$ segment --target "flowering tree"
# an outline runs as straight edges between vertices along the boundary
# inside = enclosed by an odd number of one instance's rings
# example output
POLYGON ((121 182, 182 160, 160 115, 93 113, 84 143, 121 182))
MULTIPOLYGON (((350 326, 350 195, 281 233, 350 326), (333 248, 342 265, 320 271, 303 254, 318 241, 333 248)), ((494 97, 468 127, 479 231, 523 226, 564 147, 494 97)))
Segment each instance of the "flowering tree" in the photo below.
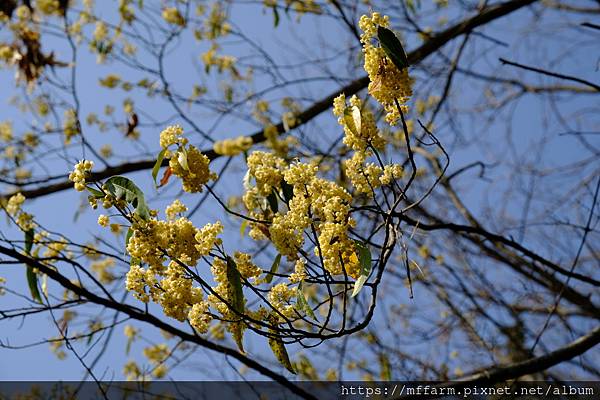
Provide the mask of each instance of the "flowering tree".
POLYGON ((504 2, 328 1, 297 0, 253 2, 202 1, 136 2, 127 0, 95 6, 92 1, 3 1, 0 60, 15 88, 14 110, 0 126, 2 145, 2 207, 9 221, 0 246, 3 267, 1 321, 9 326, 17 319, 45 318, 53 323, 31 344, 2 339, 0 346, 11 350, 48 342, 58 358, 76 357, 87 377, 94 379, 110 348, 123 353, 122 373, 129 379, 144 380, 177 377, 178 366, 210 349, 211 358, 228 361, 232 373, 246 367, 252 376, 263 375, 308 398, 293 379, 424 379, 498 382, 530 375, 551 379, 598 378, 600 367, 591 354, 598 341, 598 191, 597 104, 590 103, 600 88, 588 77, 595 68, 588 49, 600 31, 587 18, 599 8, 560 1, 509 0, 504 2), (56 193, 78 209, 61 221, 49 218, 56 193), (563 50, 555 40, 562 35, 575 36, 573 47, 563 50), (116 343, 114 332, 125 335, 126 348, 116 343), (74 216, 78 230, 63 223, 74 216))

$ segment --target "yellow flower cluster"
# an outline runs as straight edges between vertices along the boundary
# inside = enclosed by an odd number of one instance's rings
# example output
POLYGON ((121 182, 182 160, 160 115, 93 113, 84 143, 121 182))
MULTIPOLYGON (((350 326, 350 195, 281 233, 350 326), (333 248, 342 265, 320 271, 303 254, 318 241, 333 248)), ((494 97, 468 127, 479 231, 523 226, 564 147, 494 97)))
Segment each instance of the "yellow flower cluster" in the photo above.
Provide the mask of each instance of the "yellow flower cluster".
POLYGON ((172 145, 183 145, 187 144, 187 139, 182 136, 184 132, 182 127, 179 125, 174 125, 166 127, 160 134, 159 142, 162 149, 166 149, 172 145))
POLYGON ((5 209, 8 214, 12 216, 16 216, 21 209, 22 204, 24 203, 25 199, 24 195, 22 193, 18 193, 10 197, 5 208, 5 209))
POLYGON ((108 226, 110 221, 108 216, 101 214, 99 216, 97 221, 99 225, 103 227, 107 227, 108 226))
POLYGON ((170 205, 166 207, 165 212, 166 215, 168 220, 174 220, 181 214, 187 211, 188 209, 179 199, 175 199, 170 205))
POLYGON ((60 10, 60 5, 58 0, 39 0, 36 2, 36 6, 43 14, 50 15, 56 13, 60 10))
POLYGON ((363 151, 370 145, 376 149, 382 149, 386 142, 384 138, 379 133, 372 112, 365 108, 361 100, 355 95, 350 99, 350 106, 347 105, 345 96, 343 93, 334 99, 333 113, 338 117, 338 123, 343 126, 345 135, 343 140, 346 145, 357 151, 363 151))
POLYGON ((3 287, 2 286, 6 283, 6 279, 2 277, 0 277, 0 296, 4 295, 5 292, 3 287))
POLYGON ((113 258, 108 257, 102 260, 96 261, 91 263, 90 268, 98 277, 99 281, 104 284, 110 283, 116 279, 115 275, 110 270, 115 266, 115 262, 113 258))
POLYGON ((217 68, 219 73, 222 73, 223 71, 230 70, 236 75, 235 66, 236 58, 232 56, 224 55, 220 55, 217 53, 219 46, 214 42, 209 49, 201 55, 202 62, 204 63, 206 72, 207 71, 208 73, 213 66, 217 68))
POLYGON ((0 140, 1 140, 7 143, 11 142, 13 139, 13 133, 12 124, 10 121, 0 122, 0 140))
POLYGON ((189 321, 192 327, 199 333, 204 333, 208 332, 210 324, 212 318, 209 313, 209 303, 202 301, 201 302, 194 304, 190 310, 188 316, 189 321))
POLYGON ((400 117, 396 102, 402 107, 402 112, 406 113, 407 109, 405 104, 412 94, 412 79, 409 77, 407 68, 399 70, 386 55, 383 47, 375 47, 371 42, 377 35, 377 30, 378 26, 389 27, 389 18, 386 16, 381 16, 378 12, 373 12, 370 17, 365 15, 360 18, 359 26, 363 32, 361 39, 365 59, 364 68, 368 74, 371 81, 368 88, 369 92, 377 101, 383 105, 387 113, 386 120, 389 124, 394 125, 400 117))
MULTIPOLYGON (((292 260, 298 259, 298 253, 304 243, 304 232, 312 223, 318 235, 319 244, 315 249, 315 255, 322 257, 326 269, 334 275, 341 274, 343 261, 347 273, 357 277, 359 268, 354 249, 354 243, 348 236, 348 230, 356 224, 350 216, 351 195, 338 184, 316 176, 318 168, 315 164, 297 162, 286 167, 284 160, 270 153, 257 152, 252 153, 248 158, 249 175, 256 179, 256 187, 246 184, 246 191, 243 198, 245 206, 252 216, 265 216, 265 196, 269 196, 273 190, 279 192, 283 180, 293 187, 293 196, 289 201, 287 213, 274 213, 266 236, 262 224, 254 224, 250 236, 258 240, 268 236, 278 251, 292 260)), ((298 273, 293 278, 298 281, 302 274, 298 273)))
POLYGON ((297 294, 297 288, 291 288, 285 283, 280 283, 273 286, 270 290, 267 297, 270 304, 280 313, 284 316, 288 318, 294 316, 294 304, 291 303, 291 299, 295 298, 297 294))
POLYGON ((162 18, 167 22, 171 24, 183 27, 187 24, 184 18, 176 7, 171 7, 169 8, 165 8, 162 12, 162 18))
POLYGON ((203 186, 210 180, 215 180, 218 176, 209 170, 209 165, 210 161, 207 156, 203 154, 194 146, 190 144, 186 149, 187 139, 183 137, 183 128, 177 124, 166 128, 160 133, 160 146, 165 152, 165 157, 170 159, 169 166, 173 174, 181 178, 184 191, 191 193, 201 192, 203 186), (173 145, 178 145, 178 148, 173 154, 168 148, 173 145))
POLYGON ((87 160, 83 160, 74 165, 74 169, 69 175, 68 179, 74 183, 74 188, 78 191, 85 191, 86 177, 91 171, 94 165, 93 161, 87 160))
POLYGON ((198 31, 196 37, 211 40, 217 39, 219 37, 227 35, 231 30, 231 25, 226 22, 227 18, 227 14, 223 9, 220 2, 214 2, 211 7, 210 13, 204 21, 204 28, 202 32, 198 31))
POLYGON ((195 247, 198 252, 203 255, 208 255, 211 250, 214 246, 219 246, 222 244, 222 240, 216 236, 223 232, 223 225, 218 221, 213 224, 207 224, 202 228, 198 230, 194 237, 196 241, 195 247))
POLYGON ((80 128, 76 113, 74 109, 69 109, 65 111, 64 115, 63 128, 63 132, 65 136, 65 144, 69 144, 72 138, 76 136, 80 133, 80 128))
POLYGON ((190 193, 202 192, 204 186, 208 181, 217 179, 216 173, 210 171, 209 166, 210 161, 207 156, 202 153, 193 145, 189 145, 187 149, 183 147, 177 150, 176 154, 170 160, 169 165, 174 175, 181 178, 183 190, 190 193))
POLYGON ((132 381, 140 379, 142 375, 141 369, 139 367, 135 361, 129 361, 124 365, 123 369, 123 373, 128 381, 132 381))
POLYGON ((234 139, 227 139, 220 141, 215 142, 213 146, 214 151, 218 154, 222 155, 231 156, 235 156, 241 153, 250 149, 253 144, 252 138, 247 136, 240 136, 234 139))
POLYGON ((305 279, 306 277, 306 264, 305 260, 301 259, 298 259, 295 264, 294 268, 294 272, 290 275, 289 280, 290 282, 295 283, 299 282, 305 279))
POLYGON ((130 325, 125 325, 124 330, 124 335, 129 339, 135 339, 139 332, 139 330, 134 327, 130 325))
POLYGON ((259 195, 267 196, 275 189, 279 188, 283 177, 283 170, 286 164, 282 158, 271 153, 259 151, 254 151, 248 158, 247 163, 249 176, 250 175, 256 179, 256 187, 259 195))
POLYGON ((160 271, 166 258, 165 251, 170 258, 179 260, 187 265, 195 265, 200 257, 207 254, 199 252, 198 249, 205 249, 201 246, 196 247, 197 242, 195 237, 199 230, 186 218, 182 217, 172 221, 165 221, 153 219, 146 222, 140 222, 138 226, 134 226, 134 232, 128 243, 127 249, 131 256, 139 259, 145 262, 160 271))

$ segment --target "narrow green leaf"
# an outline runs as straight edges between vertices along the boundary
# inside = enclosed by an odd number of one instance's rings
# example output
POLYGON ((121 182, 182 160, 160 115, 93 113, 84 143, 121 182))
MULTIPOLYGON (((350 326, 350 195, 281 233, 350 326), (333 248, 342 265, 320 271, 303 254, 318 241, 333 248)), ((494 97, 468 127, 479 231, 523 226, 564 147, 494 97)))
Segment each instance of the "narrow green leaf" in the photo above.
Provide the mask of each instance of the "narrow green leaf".
POLYGON ((361 290, 365 283, 367 279, 367 277, 361 274, 355 282, 352 294, 351 293, 351 297, 355 297, 361 290))
POLYGON ((91 193, 94 198, 104 198, 105 196, 105 194, 103 192, 93 188, 89 186, 86 186, 86 189, 91 193))
POLYGON ((351 110, 355 107, 346 107, 344 111, 344 121, 349 130, 355 135, 359 136, 360 132, 358 128, 355 123, 355 120, 353 116, 353 111, 351 110))
POLYGON ((358 256, 361 268, 360 275, 356 281, 353 290, 351 297, 355 297, 360 291, 367 280, 370 272, 371 271, 372 257, 370 250, 367 245, 363 243, 358 241, 354 241, 356 251, 358 252, 358 256))
POLYGON ((270 271, 265 279, 266 283, 271 283, 273 279, 275 273, 278 271, 282 255, 281 254, 277 254, 272 264, 270 271))
POLYGON ((231 304, 234 310, 238 313, 242 314, 244 311, 244 299, 242 287, 241 278, 235 262, 231 257, 227 257, 227 270, 226 272, 229 285, 231 304))
POLYGON ((390 381, 391 379, 392 372, 391 371, 391 365, 388 356, 384 353, 380 353, 379 356, 380 372, 380 376, 382 381, 390 381))
POLYGON ((361 275, 368 276, 371 270, 372 260, 372 256, 370 250, 367 245, 360 242, 355 242, 355 248, 357 248, 359 254, 358 254, 361 267, 361 275))
POLYGON ((127 247, 130 240, 133 234, 133 230, 130 226, 126 234, 125 241, 125 255, 127 252, 127 247))
POLYGON ((241 224, 240 227, 240 236, 243 237, 244 237, 246 229, 248 225, 248 220, 244 219, 241 224))
POLYGON ((273 10, 274 22, 274 26, 275 28, 278 27, 280 21, 280 17, 276 6, 275 4, 272 8, 273 10))
MULTIPOLYGON (((26 264, 26 276, 31 295, 33 299, 42 304, 42 301, 38 287, 38 277, 31 266, 26 264)), ((34 229, 32 228, 25 232, 25 246, 24 250, 27 255, 30 255, 33 244, 34 234, 34 229)))
MULTIPOLYGON (((240 275, 235 262, 231 257, 227 257, 227 269, 226 273, 228 281, 228 297, 230 300, 233 310, 240 314, 244 314, 244 304, 245 304, 240 275)), ((232 322, 232 334, 237 345, 240 351, 244 354, 243 341, 243 324, 240 317, 240 321, 232 322)))
POLYGON ((297 374, 291 363, 287 351, 283 342, 280 338, 268 338, 269 346, 279 362, 292 374, 297 374))
POLYGON ((290 201, 293 197, 293 186, 289 184, 284 180, 282 180, 281 185, 283 197, 287 205, 290 201))
POLYGON ((296 308, 297 310, 302 312, 303 311, 307 313, 310 317, 317 321, 319 321, 318 320, 315 315, 313 310, 308 303, 304 295, 303 290, 303 286, 304 280, 300 281, 299 285, 297 289, 297 295, 296 308))
POLYGON ((407 56, 401 43, 395 34, 390 30, 382 26, 378 26, 378 38, 381 45, 385 52, 388 57, 399 70, 409 67, 407 56))
POLYGON ((34 234, 34 230, 35 229, 31 228, 29 230, 25 231, 25 250, 26 254, 30 254, 33 244, 34 234))
POLYGON ((38 277, 34 270, 31 266, 27 265, 27 269, 26 273, 28 285, 33 299, 42 304, 42 300, 38 289, 38 277))
POLYGON ((153 167, 152 172, 153 181, 155 186, 157 186, 157 176, 161 167, 165 154, 167 150, 168 149, 164 149, 157 155, 157 159, 153 167))
POLYGON ((278 209, 278 201, 277 196, 273 190, 267 197, 271 210, 275 213, 277 213, 278 209))

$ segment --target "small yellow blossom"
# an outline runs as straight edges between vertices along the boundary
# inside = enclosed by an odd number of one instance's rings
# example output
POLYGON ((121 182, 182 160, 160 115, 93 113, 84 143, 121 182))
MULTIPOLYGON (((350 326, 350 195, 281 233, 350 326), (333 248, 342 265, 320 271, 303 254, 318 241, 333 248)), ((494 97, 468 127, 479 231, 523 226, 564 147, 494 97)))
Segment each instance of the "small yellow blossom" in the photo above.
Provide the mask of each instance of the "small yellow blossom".
POLYGON ((85 190, 86 177, 91 171, 94 165, 93 161, 87 160, 82 160, 75 165, 73 171, 69 175, 69 180, 74 182, 74 186, 77 191, 81 191, 85 190))
POLYGON ((98 224, 103 227, 107 227, 109 224, 109 217, 105 215, 100 215, 98 218, 98 224))
POLYGON ((183 27, 185 26, 186 22, 184 18, 176 7, 169 7, 171 8, 167 8, 163 9, 162 14, 163 19, 167 22, 171 24, 183 27))
POLYGON ((246 151, 252 147, 253 141, 251 137, 245 136, 240 136, 234 139, 227 139, 220 141, 215 142, 213 146, 214 151, 218 154, 223 155, 230 156, 234 156, 246 151))
POLYGON ((166 215, 168 220, 174 220, 178 217, 177 216, 187 211, 188 209, 179 199, 175 199, 170 205, 166 207, 165 212, 166 215))

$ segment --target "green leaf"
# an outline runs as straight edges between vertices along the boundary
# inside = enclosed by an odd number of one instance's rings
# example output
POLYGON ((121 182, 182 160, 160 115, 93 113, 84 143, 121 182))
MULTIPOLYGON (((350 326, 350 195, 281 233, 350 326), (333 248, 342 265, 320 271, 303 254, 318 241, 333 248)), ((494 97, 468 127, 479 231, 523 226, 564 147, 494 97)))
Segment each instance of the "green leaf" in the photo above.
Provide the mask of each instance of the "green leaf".
POLYGON ((409 65, 407 57, 403 47, 402 47, 401 43, 394 33, 390 30, 382 26, 378 26, 378 38, 381 45, 385 52, 388 57, 399 70, 401 70, 408 67, 409 65))
POLYGON ((105 196, 105 194, 103 192, 93 188, 89 186, 86 186, 86 189, 91 193, 94 198, 104 198, 105 196))
POLYGON ((280 17, 276 6, 275 4, 272 8, 273 10, 274 21, 274 25, 275 29, 279 24, 280 20, 280 17))
POLYGON ((283 342, 280 337, 276 336, 277 332, 271 329, 270 332, 273 336, 268 338, 268 342, 271 349, 273 353, 277 359, 287 370, 293 374, 297 374, 291 363, 287 351, 283 342))
POLYGON ((277 213, 278 209, 278 201, 277 196, 273 190, 267 197, 271 210, 275 213, 277 213))
POLYGON ((29 230, 25 231, 25 250, 26 254, 30 254, 33 244, 34 234, 34 230, 35 229, 31 228, 29 230))
POLYGON ((360 275, 356 281, 353 290, 351 297, 355 297, 360 291, 367 280, 370 272, 371 271, 372 257, 370 250, 367 245, 363 243, 358 241, 354 241, 356 251, 358 252, 358 256, 361 268, 360 275))
POLYGON ((152 174, 153 180, 155 187, 157 186, 157 176, 162 164, 167 149, 163 149, 157 156, 157 159, 154 165, 152 170, 152 174))
MULTIPOLYGON (((26 276, 31 295, 33 299, 42 304, 42 301, 38 287, 38 277, 34 270, 31 266, 26 264, 26 276)), ((30 255, 33 244, 34 234, 34 228, 25 231, 25 254, 30 255)))
MULTIPOLYGON (((238 270, 235 262, 229 255, 227 258, 227 268, 226 272, 228 283, 228 297, 231 303, 231 306, 236 313, 243 314, 244 312, 244 298, 241 281, 241 277, 238 270)), ((238 347, 241 352, 244 353, 243 342, 243 325, 240 317, 240 321, 232 322, 232 333, 238 347)))
POLYGON ((380 376, 382 381, 390 381, 392 373, 391 372, 391 365, 388 356, 384 353, 380 353, 379 356, 380 372, 380 376))
POLYGON ((272 264, 270 271, 265 279, 266 284, 267 283, 271 283, 273 279, 275 273, 278 271, 282 255, 281 254, 277 254, 272 264))
POLYGON ((148 207, 145 201, 144 193, 134 182, 127 178, 122 176, 113 176, 106 181, 104 185, 105 190, 117 199, 123 199, 134 206, 136 212, 142 219, 146 220, 150 218, 150 215, 148 207))
POLYGON ((227 257, 227 269, 226 273, 229 285, 230 294, 231 304, 234 310, 238 313, 243 314, 244 310, 244 299, 240 274, 237 268, 235 261, 231 257, 227 257))
POLYGON ((282 192, 284 200, 285 200, 286 204, 289 204, 290 201, 293 197, 293 186, 289 184, 284 180, 282 180, 281 185, 282 192))
POLYGON ((27 269, 26 274, 28 285, 33 299, 42 304, 42 300, 38 289, 38 277, 37 275, 34 271, 33 267, 26 265, 27 269))
POLYGON ((243 238, 248 225, 248 220, 244 219, 241 224, 240 227, 240 236, 243 238))
POLYGON ((357 126, 355 122, 355 118, 353 116, 353 111, 352 111, 354 107, 346 107, 344 111, 344 121, 349 130, 355 135, 359 136, 360 134, 359 128, 357 126))
POLYGON ((313 310, 308 303, 304 295, 303 290, 303 286, 304 280, 300 281, 299 285, 297 289, 297 294, 296 309, 299 311, 303 311, 307 313, 310 317, 317 321, 319 321, 318 320, 315 315, 313 310))
POLYGON ((125 240, 125 255, 127 252, 127 247, 130 240, 133 234, 133 230, 130 226, 129 228, 126 235, 125 240))
POLYGON ((351 297, 355 297, 361 290, 365 283, 367 279, 367 277, 361 274, 355 282, 352 294, 351 293, 351 297))

